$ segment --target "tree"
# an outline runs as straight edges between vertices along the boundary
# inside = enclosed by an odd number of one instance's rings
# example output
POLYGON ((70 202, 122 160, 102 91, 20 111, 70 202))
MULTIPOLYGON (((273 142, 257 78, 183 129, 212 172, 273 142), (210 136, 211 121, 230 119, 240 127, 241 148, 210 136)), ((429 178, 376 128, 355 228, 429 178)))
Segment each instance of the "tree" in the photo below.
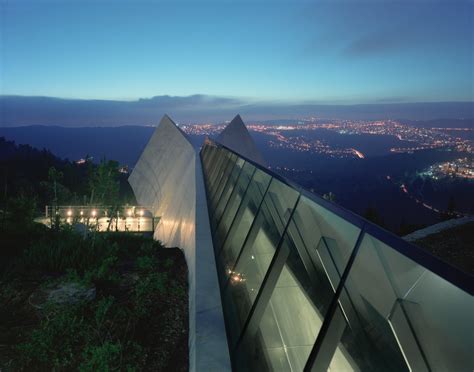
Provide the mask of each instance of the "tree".
POLYGON ((90 205, 96 204, 109 206, 108 214, 110 217, 107 230, 110 230, 113 219, 117 215, 119 200, 119 192, 120 186, 119 179, 118 162, 114 161, 107 161, 103 159, 93 172, 89 181, 90 187, 90 205))
POLYGON ((23 194, 21 194, 16 197, 10 198, 8 201, 8 218, 11 224, 19 227, 27 231, 29 227, 33 224, 36 212, 36 201, 34 197, 27 196, 23 194))
POLYGON ((50 167, 48 173, 48 179, 49 181, 52 185, 54 198, 53 202, 56 207, 58 202, 57 192, 59 181, 61 181, 63 177, 63 172, 59 171, 54 167, 50 167))
POLYGON ((89 179, 90 197, 89 205, 97 204, 101 205, 116 204, 119 194, 119 180, 118 182, 119 174, 118 170, 119 164, 115 161, 107 161, 104 159, 93 171, 89 179))

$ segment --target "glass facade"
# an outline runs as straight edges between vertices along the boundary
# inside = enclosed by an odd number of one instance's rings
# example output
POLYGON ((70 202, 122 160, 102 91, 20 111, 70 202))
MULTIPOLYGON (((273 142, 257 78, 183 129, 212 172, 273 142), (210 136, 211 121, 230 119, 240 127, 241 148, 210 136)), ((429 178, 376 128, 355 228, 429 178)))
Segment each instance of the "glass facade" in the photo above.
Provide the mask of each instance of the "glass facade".
POLYGON ((331 203, 306 192, 219 144, 209 141, 202 147, 201 154, 214 246, 229 345, 234 371, 300 371, 304 370, 333 371, 473 370, 474 366, 474 323, 471 318, 474 313, 472 278, 398 238, 331 203))

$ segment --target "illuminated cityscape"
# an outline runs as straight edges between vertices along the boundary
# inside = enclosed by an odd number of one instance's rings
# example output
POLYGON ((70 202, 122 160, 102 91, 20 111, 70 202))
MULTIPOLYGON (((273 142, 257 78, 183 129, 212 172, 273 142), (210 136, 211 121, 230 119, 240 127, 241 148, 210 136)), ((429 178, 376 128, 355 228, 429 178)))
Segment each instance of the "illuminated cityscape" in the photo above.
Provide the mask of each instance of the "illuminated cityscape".
MULTIPOLYGON (((271 147, 281 149, 287 149, 298 152, 305 152, 317 154, 322 154, 335 158, 362 158, 366 156, 360 151, 351 147, 335 146, 322 139, 310 138, 300 131, 326 130, 336 132, 343 135, 383 135, 394 136, 400 141, 406 142, 397 147, 390 148, 391 153, 412 153, 419 150, 440 149, 463 152, 470 154, 474 152, 473 141, 456 135, 459 131, 472 132, 473 128, 456 128, 450 132, 440 128, 420 128, 392 120, 369 121, 355 120, 331 120, 327 122, 320 119, 310 118, 297 120, 297 124, 283 125, 261 124, 256 123, 247 125, 250 131, 261 133, 271 137, 267 144, 271 147)), ((188 134, 214 136, 222 130, 225 125, 214 125, 208 123, 204 124, 189 124, 180 126, 188 134)))
POLYGON ((421 174, 435 179, 439 179, 448 177, 466 179, 474 180, 474 162, 472 156, 470 157, 462 158, 451 161, 444 162, 431 165, 429 168, 422 172, 421 174))
POLYGON ((474 372, 474 55, 473 0, 266 1, 0 0, 0 371, 305 372, 474 372))

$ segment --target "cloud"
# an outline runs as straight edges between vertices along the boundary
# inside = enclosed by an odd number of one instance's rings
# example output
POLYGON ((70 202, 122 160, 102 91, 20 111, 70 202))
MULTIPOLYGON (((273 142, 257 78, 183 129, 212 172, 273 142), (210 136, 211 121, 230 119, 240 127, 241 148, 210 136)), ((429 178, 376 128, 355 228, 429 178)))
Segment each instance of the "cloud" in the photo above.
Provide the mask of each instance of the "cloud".
POLYGON ((236 98, 212 96, 200 94, 194 94, 196 95, 184 96, 172 96, 166 95, 160 96, 156 96, 149 98, 142 98, 137 101, 137 104, 143 106, 171 108, 193 108, 201 106, 209 107, 229 107, 241 105, 245 101, 236 98))
POLYGON ((132 101, 84 100, 74 99, 63 99, 48 97, 0 96, 0 126, 5 127, 33 125, 54 125, 70 127, 93 126, 156 125, 164 114, 169 114, 176 122, 185 123, 211 122, 218 123, 230 119, 240 112, 246 120, 293 119, 309 116, 316 116, 326 118, 359 119, 375 119, 394 118, 425 119, 471 117, 474 110, 474 102, 400 103, 409 100, 402 97, 389 97, 374 104, 354 105, 331 105, 312 102, 278 102, 274 101, 258 102, 248 99, 198 95, 189 96, 159 96, 132 101))

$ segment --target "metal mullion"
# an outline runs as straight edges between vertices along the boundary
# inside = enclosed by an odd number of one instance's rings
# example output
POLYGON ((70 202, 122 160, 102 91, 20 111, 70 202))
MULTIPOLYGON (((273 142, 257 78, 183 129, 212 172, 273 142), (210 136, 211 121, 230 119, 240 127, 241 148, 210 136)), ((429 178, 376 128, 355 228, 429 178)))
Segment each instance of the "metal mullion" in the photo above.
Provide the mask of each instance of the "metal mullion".
POLYGON ((281 205, 278 200, 274 200, 274 199, 271 194, 273 193, 269 193, 269 196, 270 202, 266 203, 266 205, 269 211, 269 213, 272 219, 276 226, 277 221, 276 218, 277 218, 279 223, 284 230, 286 223, 284 219, 284 213, 285 213, 284 209, 281 205), (277 201, 280 206, 282 208, 280 208, 283 213, 283 215, 280 214, 276 205, 277 201), (274 215, 275 213, 276 217, 275 219, 274 215), (272 215, 272 211, 273 209, 273 213, 272 215))
MULTIPOLYGON (((218 171, 217 171, 215 175, 214 184, 216 185, 216 189, 215 192, 217 193, 219 189, 221 180, 230 164, 232 163, 233 155, 234 154, 224 154, 226 153, 222 154, 223 160, 222 158, 221 164, 218 171)), ((212 197, 215 198, 215 196, 212 197)))
POLYGON ((215 192, 216 184, 215 182, 218 175, 221 167, 224 160, 220 155, 219 153, 216 153, 214 157, 215 161, 215 165, 214 166, 209 174, 209 182, 210 198, 211 200, 215 192))
POLYGON ((201 162, 203 167, 203 171, 205 174, 205 182, 208 186, 209 184, 209 178, 211 169, 212 161, 212 160, 214 156, 214 151, 216 151, 212 148, 209 148, 209 152, 205 161, 202 157, 201 155, 201 162))
MULTIPOLYGON (((234 188, 226 204, 223 212, 217 224, 216 232, 217 231, 219 231, 219 228, 222 221, 224 217, 225 216, 229 206, 235 199, 237 194, 238 194, 240 178, 242 175, 244 167, 247 163, 244 163, 244 165, 238 177, 234 188)), ((256 171, 256 167, 252 167, 254 168, 251 175, 250 175, 247 183, 244 189, 244 191, 242 195, 241 203, 243 202, 244 198, 249 187, 253 176, 256 171)), ((238 211, 239 206, 235 213, 234 218, 232 218, 232 223, 238 211)))
POLYGON ((215 192, 216 185, 216 181, 220 172, 221 168, 225 162, 225 160, 229 159, 224 156, 223 158, 219 152, 224 153, 224 150, 223 150, 218 149, 215 155, 216 161, 217 159, 215 166, 210 173, 209 178, 210 185, 211 199, 215 192))
POLYGON ((203 162, 208 162, 209 156, 211 153, 212 146, 208 145, 205 144, 202 148, 200 152, 203 153, 202 160, 203 158, 203 162))
MULTIPOLYGON (((222 193, 223 189, 223 187, 227 181, 228 180, 224 180, 225 176, 226 175, 228 170, 231 166, 232 164, 232 170, 235 165, 237 161, 237 157, 234 162, 234 160, 232 154, 230 154, 230 155, 222 166, 216 179, 214 182, 216 186, 215 192, 211 200, 214 208, 217 206, 216 199, 218 199, 222 193)), ((214 215, 214 210, 213 213, 214 215)))
MULTIPOLYGON (((352 329, 361 329, 361 324, 363 324, 360 314, 356 311, 356 307, 353 300, 347 287, 348 283, 345 283, 340 295, 339 300, 342 311, 346 319, 350 325, 352 329), (348 303, 347 307, 344 306, 343 299, 343 293, 347 299, 348 303)), ((321 241, 327 251, 332 264, 337 274, 339 281, 339 285, 342 280, 342 275, 337 265, 333 254, 328 244, 325 236, 321 236, 321 241)), ((328 266, 323 263, 322 261, 323 266, 328 266)), ((328 277, 328 278, 331 283, 331 278, 328 277)))
POLYGON ((207 173, 206 182, 208 186, 209 194, 209 198, 211 194, 212 178, 217 169, 220 164, 220 160, 219 160, 217 155, 218 149, 215 149, 211 154, 210 158, 209 159, 209 164, 206 173, 207 173))
POLYGON ((311 282, 315 286, 320 283, 320 281, 317 274, 317 270, 313 261, 313 259, 310 254, 306 243, 301 233, 297 223, 293 216, 292 221, 295 228, 296 237, 301 243, 301 248, 299 246, 290 232, 289 236, 295 246, 298 253, 305 267, 311 282))
MULTIPOLYGON (((408 324, 410 330, 424 362, 430 371, 428 360, 425 354, 424 350, 417 334, 410 318, 405 308, 404 303, 405 299, 401 297, 402 295, 387 261, 387 260, 383 254, 377 247, 373 247, 379 259, 383 268, 383 270, 391 286, 396 298, 399 303, 403 313, 404 317, 408 324)), ((403 350, 400 347, 402 354, 404 354, 403 350)), ((371 245, 375 245, 373 241, 371 245)))
MULTIPOLYGON (((231 199, 234 194, 234 193, 237 188, 240 176, 242 175, 243 170, 246 163, 244 161, 244 163, 239 172, 237 176, 235 181, 234 186, 230 195, 226 202, 221 214, 221 216, 216 219, 216 231, 218 231, 219 224, 223 217, 231 199)), ((218 201, 217 206, 219 206, 222 200, 221 200, 224 194, 224 190, 218 201)), ((228 182, 230 182, 231 177, 232 179, 232 175, 233 169, 230 175, 228 182)), ((225 191, 229 187, 230 186, 226 184, 224 188, 225 191)))
MULTIPOLYGON (((234 217, 233 218, 229 228, 226 233, 224 238, 222 242, 222 248, 223 248, 231 231, 232 231, 234 224, 237 219, 237 216, 239 216, 239 212, 241 212, 242 206, 245 200, 246 196, 254 177, 256 172, 256 167, 253 172, 249 182, 243 194, 241 202, 238 208, 234 217)), ((219 249, 219 255, 222 250, 223 249, 219 249)))
POLYGON ((320 355, 320 350, 327 345, 323 345, 326 337, 334 319, 335 321, 340 320, 342 314, 342 320, 346 321, 339 307, 339 299, 345 285, 346 281, 356 257, 365 234, 365 223, 362 227, 354 247, 347 263, 332 301, 329 307, 312 349, 303 371, 326 371, 332 359, 333 355, 320 355), (322 361, 325 363, 320 363, 322 361))
MULTIPOLYGON (((430 364, 420 341, 418 337, 412 322, 405 308, 405 303, 410 302, 400 298, 397 298, 394 305, 398 303, 400 307, 406 322, 413 338, 424 363, 428 371, 434 370, 430 366, 430 364)), ((401 344, 399 344, 401 351, 406 363, 411 370, 410 362, 406 358, 405 350, 402 349, 401 344)), ((391 325, 392 331, 397 339, 397 343, 399 342, 397 337, 394 331, 392 324, 391 325)), ((391 312, 392 314, 393 308, 391 312)), ((390 317, 391 313, 389 316, 390 317)))
MULTIPOLYGON (((213 214, 213 218, 217 210, 217 207, 221 201, 222 198, 225 193, 225 191, 230 183, 232 178, 232 174, 237 166, 238 159, 236 159, 234 163, 230 172, 228 172, 227 180, 225 182, 223 187, 219 193, 219 195, 216 203, 215 204, 215 209, 212 214, 213 214)), ((243 168, 243 167, 242 167, 239 172, 239 176, 241 172, 243 168)), ((218 195, 217 191, 216 193, 216 197, 218 195)))
POLYGON ((290 253, 290 248, 284 243, 289 224, 292 220, 293 215, 299 202, 301 194, 299 194, 291 213, 282 233, 273 257, 266 273, 259 291, 250 311, 235 347, 234 353, 236 352, 244 340, 257 332, 259 325, 272 294, 288 257, 290 253))
POLYGON ((439 276, 440 276, 469 294, 474 295, 474 285, 470 275, 458 269, 453 266, 447 265, 440 259, 428 253, 424 249, 419 247, 404 240, 366 220, 353 212, 347 210, 340 206, 306 190, 293 182, 256 162, 249 159, 245 156, 239 154, 225 146, 213 140, 214 145, 237 155, 244 160, 255 166, 259 170, 298 191, 307 198, 328 211, 360 228, 365 224, 367 232, 372 236, 380 240, 394 250, 400 253, 439 276))
POLYGON ((214 161, 218 150, 217 148, 211 148, 210 151, 207 161, 208 167, 207 166, 208 173, 211 169, 211 167, 213 163, 213 159, 214 161))
POLYGON ((209 147, 205 145, 204 145, 199 152, 200 156, 202 160, 202 163, 205 164, 207 163, 208 153, 209 155, 209 147))
MULTIPOLYGON (((249 241, 252 234, 256 235, 254 231, 254 227, 256 224, 256 222, 259 217, 261 207, 268 192, 268 190, 273 180, 273 178, 272 178, 269 183, 256 212, 253 220, 245 239, 239 252, 239 254, 235 261, 235 262, 231 270, 234 271, 238 264, 241 257, 242 253, 245 249, 248 242, 249 241)), ((228 285, 230 278, 227 278, 227 280, 224 285, 224 291, 225 291, 228 285)))

